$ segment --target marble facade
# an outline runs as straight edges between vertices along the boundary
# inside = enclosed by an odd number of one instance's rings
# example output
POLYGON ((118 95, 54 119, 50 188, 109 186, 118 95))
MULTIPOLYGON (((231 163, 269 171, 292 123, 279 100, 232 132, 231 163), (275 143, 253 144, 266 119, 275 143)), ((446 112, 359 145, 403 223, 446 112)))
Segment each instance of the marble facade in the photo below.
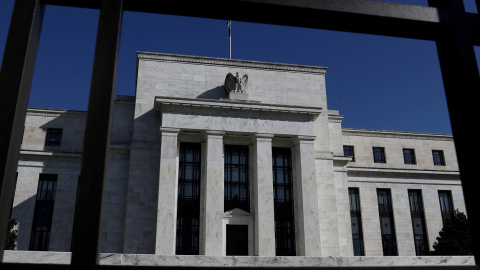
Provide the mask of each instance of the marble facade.
MULTIPOLYGON (((154 53, 138 53, 136 97, 119 96, 115 103, 103 229, 102 259, 105 264, 129 264, 150 262, 156 265, 173 265, 183 262, 187 265, 303 265, 401 265, 407 261, 414 263, 415 259, 387 258, 383 256, 378 205, 376 189, 385 188, 391 190, 399 256, 415 256, 414 238, 409 206, 408 189, 422 190, 429 247, 434 243, 442 224, 438 190, 451 191, 454 208, 465 212, 465 208, 452 135, 342 128, 343 116, 337 111, 328 109, 325 82, 326 68, 318 67, 154 53), (180 142, 201 143, 201 166, 199 240, 199 256, 176 256, 177 211, 180 142), (291 148, 295 245, 296 257, 276 257, 276 247, 272 161, 272 147, 291 148), (249 148, 249 178, 250 212, 236 208, 224 211, 224 145, 243 145, 249 148), (353 258, 353 248, 348 188, 359 188, 365 254, 364 258, 353 258), (248 256, 230 260, 226 253, 227 238, 226 226, 245 225, 248 229, 248 256), (248 85, 242 85, 243 92, 226 92, 223 86, 226 74, 248 74, 248 85), (372 146, 385 148, 386 163, 373 163, 372 146), (446 165, 436 167, 432 160, 432 150, 443 150, 446 165), (415 149, 416 164, 404 164, 403 148, 415 149), (354 146, 354 158, 344 155, 343 145, 354 146), (152 254, 141 258, 133 254, 152 254)), ((85 112, 38 109, 28 110, 18 170, 18 175, 12 217, 19 221, 18 250, 28 250, 39 174, 46 173, 58 175, 49 251, 69 251, 77 178, 79 173, 85 118, 85 112), (63 128, 62 146, 45 146, 46 128, 63 128)), ((445 259, 448 264, 472 264, 471 257, 445 259)), ((436 259, 422 258, 420 264, 425 265, 442 263, 436 259)), ((10 252, 5 255, 15 261, 20 253, 10 252)))

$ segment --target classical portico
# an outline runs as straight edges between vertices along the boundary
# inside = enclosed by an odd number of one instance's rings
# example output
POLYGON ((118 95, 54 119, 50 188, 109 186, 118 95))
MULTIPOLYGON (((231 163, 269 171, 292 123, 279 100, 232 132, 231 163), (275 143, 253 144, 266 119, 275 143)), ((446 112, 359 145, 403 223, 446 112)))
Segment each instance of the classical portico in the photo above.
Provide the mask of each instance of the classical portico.
POLYGON ((184 142, 197 142, 202 144, 202 158, 200 188, 200 204, 199 255, 225 256, 226 236, 226 226, 234 224, 248 226, 249 255, 264 256, 275 256, 275 240, 274 195, 272 167, 272 147, 279 147, 291 149, 294 212, 295 216, 295 242, 296 256, 320 256, 320 232, 318 216, 318 203, 315 173, 314 152, 314 122, 322 111, 317 107, 288 106, 238 100, 213 100, 164 97, 157 96, 155 100, 155 110, 161 118, 160 136, 161 136, 158 209, 156 239, 156 254, 175 255, 175 238, 178 166, 178 144, 184 142), (244 144, 250 148, 250 213, 240 210, 224 212, 224 144, 244 144))

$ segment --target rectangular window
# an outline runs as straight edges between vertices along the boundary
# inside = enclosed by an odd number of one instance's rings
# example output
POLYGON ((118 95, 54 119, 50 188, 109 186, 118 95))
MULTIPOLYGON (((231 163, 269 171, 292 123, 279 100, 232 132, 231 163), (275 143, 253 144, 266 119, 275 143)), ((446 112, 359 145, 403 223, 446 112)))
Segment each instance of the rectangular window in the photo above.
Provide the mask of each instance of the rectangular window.
POLYGON ((422 198, 421 190, 410 190, 408 191, 410 207, 414 239, 416 254, 417 256, 428 255, 429 253, 429 248, 425 220, 422 198))
POLYGON ((445 163, 444 154, 442 150, 432 150, 433 159, 434 165, 441 166, 445 166, 445 163))
POLYGON ((415 153, 414 149, 403 149, 404 163, 407 164, 416 164, 415 153))
POLYGON ((359 195, 359 188, 349 188, 349 196, 350 208, 351 224, 353 244, 354 256, 363 256, 365 255, 364 251, 363 234, 361 219, 361 213, 359 195))
POLYGON ((37 191, 34 214, 29 250, 40 251, 48 251, 51 228, 54 206, 57 180, 58 176, 55 174, 40 174, 37 191))
POLYGON ((354 147, 352 146, 347 146, 345 145, 343 146, 344 156, 348 157, 352 157, 352 160, 350 161, 354 162, 355 160, 354 151, 354 147))
POLYGON ((249 150, 249 146, 243 146, 225 145, 224 152, 224 212, 236 208, 242 209, 247 212, 250 212, 249 185, 249 161, 248 163, 249 150))
POLYGON ((453 207, 451 191, 441 190, 438 191, 439 196, 440 206, 442 218, 442 221, 445 222, 445 221, 453 216, 453 207))
POLYGON ((393 211, 392 207, 390 191, 389 189, 377 189, 378 202, 381 232, 382 236, 382 242, 383 252, 384 256, 394 256, 398 255, 397 251, 395 230, 394 223, 393 211))
POLYGON ((386 163, 385 150, 384 148, 380 147, 373 147, 374 164, 375 163, 386 163))
POLYGON ((199 228, 200 206, 200 199, 201 153, 201 145, 193 143, 180 143, 179 163, 178 186, 177 222, 176 235, 176 255, 199 255, 199 228))
POLYGON ((272 148, 273 181, 274 203, 275 240, 276 252, 276 256, 296 256, 295 241, 294 212, 293 193, 292 171, 291 160, 291 150, 288 148, 272 148))
POLYGON ((47 146, 61 146, 62 136, 63 133, 63 129, 55 128, 48 128, 47 131, 46 139, 45 144, 47 146))

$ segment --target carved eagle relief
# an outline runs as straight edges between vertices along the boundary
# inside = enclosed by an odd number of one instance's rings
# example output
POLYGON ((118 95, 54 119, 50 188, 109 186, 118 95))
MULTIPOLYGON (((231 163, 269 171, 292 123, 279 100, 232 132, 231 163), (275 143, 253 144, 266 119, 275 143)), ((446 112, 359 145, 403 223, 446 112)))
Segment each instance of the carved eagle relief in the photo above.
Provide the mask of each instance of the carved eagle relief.
POLYGON ((246 74, 241 77, 240 77, 238 72, 236 72, 236 76, 235 76, 231 73, 227 73, 224 83, 224 87, 227 93, 234 92, 238 92, 242 93, 246 91, 246 89, 248 81, 248 75, 246 74))

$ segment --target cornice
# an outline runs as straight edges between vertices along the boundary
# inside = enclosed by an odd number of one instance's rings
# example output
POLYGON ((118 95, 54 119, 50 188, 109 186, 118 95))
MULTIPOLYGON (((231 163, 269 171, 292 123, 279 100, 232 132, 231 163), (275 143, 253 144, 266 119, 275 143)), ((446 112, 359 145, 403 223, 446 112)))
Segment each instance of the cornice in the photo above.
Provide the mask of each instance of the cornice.
POLYGON ((51 109, 35 108, 28 108, 27 111, 27 116, 31 116, 50 117, 58 117, 63 116, 61 117, 80 118, 85 118, 86 116, 86 112, 84 111, 64 110, 51 109))
POLYGON ((245 60, 232 59, 209 57, 170 54, 147 52, 138 52, 137 55, 138 59, 147 60, 152 60, 170 62, 180 62, 197 64, 221 66, 228 66, 244 68, 260 69, 267 70, 290 71, 306 73, 326 74, 326 67, 310 66, 304 65, 284 64, 264 62, 245 60))
POLYGON ((373 137, 391 138, 406 139, 429 140, 446 141, 453 141, 453 136, 449 134, 426 133, 397 131, 379 130, 356 129, 348 128, 342 128, 342 136, 350 136, 373 137))
POLYGON ((192 99, 188 98, 182 98, 157 96, 155 97, 154 110, 161 113, 163 106, 178 106, 186 108, 218 109, 227 110, 236 110, 252 112, 258 111, 262 112, 290 114, 307 116, 311 116, 314 121, 321 112, 322 108, 318 107, 290 106, 286 105, 270 104, 223 100, 192 99))

